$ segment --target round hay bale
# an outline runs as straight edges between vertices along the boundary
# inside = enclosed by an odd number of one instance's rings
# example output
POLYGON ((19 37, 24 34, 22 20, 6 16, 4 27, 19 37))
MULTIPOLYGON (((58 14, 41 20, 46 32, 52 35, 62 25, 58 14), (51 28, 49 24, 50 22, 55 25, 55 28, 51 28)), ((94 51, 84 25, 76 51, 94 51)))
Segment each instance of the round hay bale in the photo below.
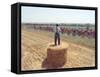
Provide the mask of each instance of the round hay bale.
POLYGON ((45 59, 49 62, 49 66, 50 65, 53 67, 58 68, 56 67, 61 67, 62 66, 66 63, 67 59, 66 56, 67 58, 67 53, 68 45, 62 44, 57 46, 51 45, 50 44, 48 48, 47 49, 47 59, 45 59))

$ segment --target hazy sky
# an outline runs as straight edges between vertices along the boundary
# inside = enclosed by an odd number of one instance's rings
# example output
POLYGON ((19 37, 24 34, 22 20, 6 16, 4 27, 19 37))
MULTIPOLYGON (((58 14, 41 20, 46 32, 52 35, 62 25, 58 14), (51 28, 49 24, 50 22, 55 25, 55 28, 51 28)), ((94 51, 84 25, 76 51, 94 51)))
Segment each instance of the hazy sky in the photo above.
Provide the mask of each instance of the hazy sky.
POLYGON ((95 11, 91 10, 80 10, 76 9, 78 10, 72 9, 66 9, 52 8, 48 8, 38 7, 34 7, 22 6, 21 11, 22 19, 21 20, 23 24, 23 22, 26 23, 95 23, 95 11))

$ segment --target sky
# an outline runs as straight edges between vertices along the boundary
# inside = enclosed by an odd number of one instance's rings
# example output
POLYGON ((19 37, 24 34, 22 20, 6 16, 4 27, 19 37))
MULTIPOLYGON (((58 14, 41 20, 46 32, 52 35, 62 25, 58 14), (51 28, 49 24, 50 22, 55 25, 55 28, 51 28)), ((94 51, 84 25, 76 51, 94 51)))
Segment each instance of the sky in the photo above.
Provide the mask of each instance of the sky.
POLYGON ((50 8, 36 7, 26 6, 22 6, 21 9, 21 17, 22 15, 21 19, 22 23, 89 23, 94 24, 95 22, 95 11, 93 10, 86 10, 72 9, 66 9, 54 8, 50 8))

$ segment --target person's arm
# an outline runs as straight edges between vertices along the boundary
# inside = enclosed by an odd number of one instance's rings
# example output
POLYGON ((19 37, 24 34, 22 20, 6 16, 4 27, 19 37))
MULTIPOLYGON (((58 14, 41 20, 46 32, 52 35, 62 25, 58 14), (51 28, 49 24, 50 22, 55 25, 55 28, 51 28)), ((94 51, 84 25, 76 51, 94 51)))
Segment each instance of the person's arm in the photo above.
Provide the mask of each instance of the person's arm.
POLYGON ((61 32, 61 28, 59 26, 59 32, 61 32))
POLYGON ((54 25, 53 30, 55 33, 56 31, 56 27, 54 25))

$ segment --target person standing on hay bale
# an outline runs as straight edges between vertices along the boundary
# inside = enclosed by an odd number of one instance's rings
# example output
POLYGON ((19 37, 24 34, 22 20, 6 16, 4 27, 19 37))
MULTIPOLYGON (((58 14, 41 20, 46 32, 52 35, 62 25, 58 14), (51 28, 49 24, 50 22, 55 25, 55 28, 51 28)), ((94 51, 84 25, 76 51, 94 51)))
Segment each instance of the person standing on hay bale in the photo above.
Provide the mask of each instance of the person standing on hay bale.
POLYGON ((61 30, 58 24, 56 24, 55 33, 55 39, 54 37, 55 41, 55 45, 61 45, 60 44, 60 32, 61 30), (58 43, 59 44, 57 44, 57 43, 58 43))

